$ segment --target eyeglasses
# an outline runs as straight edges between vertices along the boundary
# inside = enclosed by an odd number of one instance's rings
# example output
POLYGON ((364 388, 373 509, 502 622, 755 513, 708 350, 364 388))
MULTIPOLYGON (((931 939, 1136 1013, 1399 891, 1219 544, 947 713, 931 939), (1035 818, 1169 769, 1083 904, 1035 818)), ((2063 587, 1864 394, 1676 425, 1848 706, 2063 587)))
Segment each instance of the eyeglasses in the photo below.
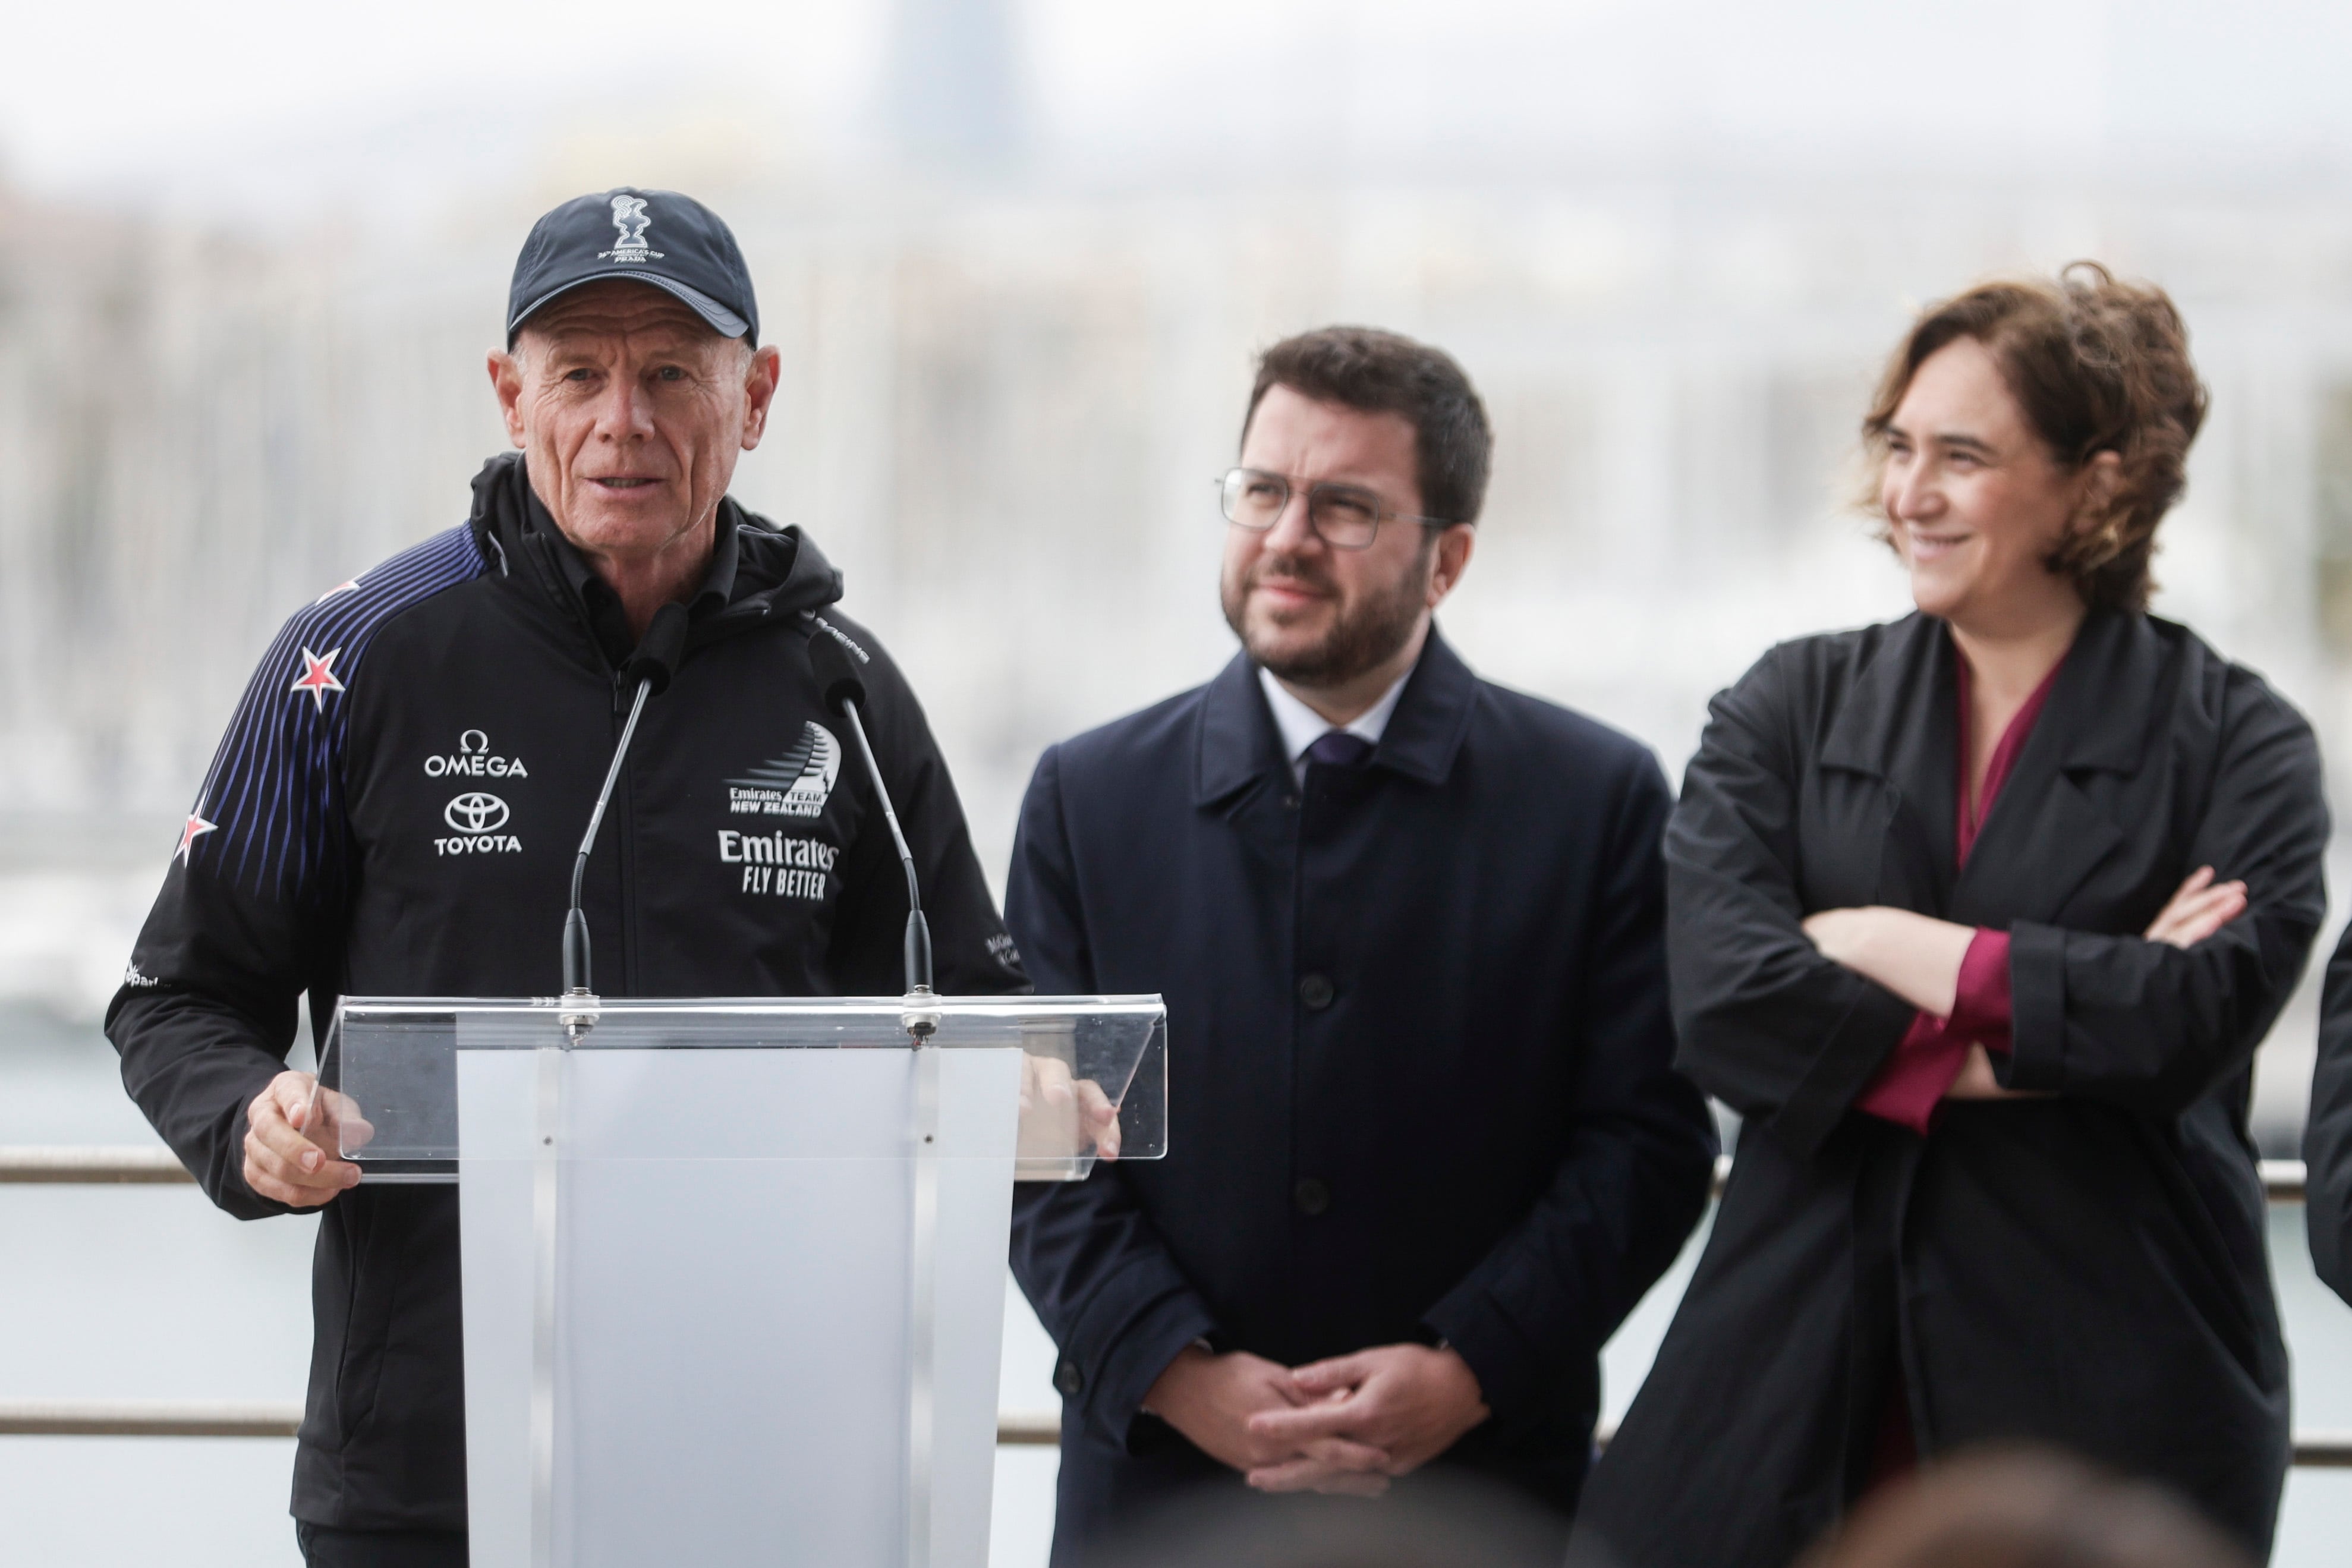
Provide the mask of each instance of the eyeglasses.
MULTIPOLYGON (((1339 550, 1361 550, 1371 546, 1381 522, 1393 520, 1440 528, 1450 526, 1449 520, 1399 512, 1387 506, 1376 493, 1356 486, 1318 482, 1306 489, 1307 520, 1311 530, 1327 544, 1339 550)), ((1293 482, 1282 474, 1237 467, 1219 479, 1222 512, 1230 523, 1259 532, 1271 529, 1285 512, 1295 492, 1293 482)))

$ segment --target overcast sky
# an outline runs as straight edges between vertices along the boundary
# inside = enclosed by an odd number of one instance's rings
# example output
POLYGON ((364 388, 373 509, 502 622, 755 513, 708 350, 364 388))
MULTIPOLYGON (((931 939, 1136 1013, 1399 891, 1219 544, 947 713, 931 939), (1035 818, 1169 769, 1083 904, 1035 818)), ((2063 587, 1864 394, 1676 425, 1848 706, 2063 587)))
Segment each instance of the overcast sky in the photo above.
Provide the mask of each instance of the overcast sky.
MULTIPOLYGON (((2352 164, 2352 6, 2340 0, 1984 0, 1956 5, 1883 0, 996 0, 1008 12, 1034 166, 1095 179, 1264 169, 1486 175, 1683 164, 2090 174, 2103 168, 2193 169, 2231 177, 2336 178, 2352 164)), ((352 200, 352 179, 464 184, 511 174, 554 134, 636 136, 708 111, 714 136, 759 143, 759 155, 828 165, 873 142, 891 29, 905 16, 990 6, 983 0, 404 0, 396 6, 326 6, 314 0, 17 1, 5 27, 6 85, 0 92, 0 170, 33 189, 118 200, 216 185, 229 204, 352 200)))

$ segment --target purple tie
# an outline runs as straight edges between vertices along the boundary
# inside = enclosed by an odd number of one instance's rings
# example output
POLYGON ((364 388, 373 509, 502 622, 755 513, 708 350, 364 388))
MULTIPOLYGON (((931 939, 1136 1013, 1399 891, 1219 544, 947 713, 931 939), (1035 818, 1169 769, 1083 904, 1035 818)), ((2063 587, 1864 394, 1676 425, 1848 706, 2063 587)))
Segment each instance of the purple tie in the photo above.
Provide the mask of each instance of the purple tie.
POLYGON ((1373 743, 1360 736, 1336 729, 1326 732, 1310 744, 1306 752, 1308 762, 1336 768, 1354 769, 1361 766, 1375 749, 1373 743))

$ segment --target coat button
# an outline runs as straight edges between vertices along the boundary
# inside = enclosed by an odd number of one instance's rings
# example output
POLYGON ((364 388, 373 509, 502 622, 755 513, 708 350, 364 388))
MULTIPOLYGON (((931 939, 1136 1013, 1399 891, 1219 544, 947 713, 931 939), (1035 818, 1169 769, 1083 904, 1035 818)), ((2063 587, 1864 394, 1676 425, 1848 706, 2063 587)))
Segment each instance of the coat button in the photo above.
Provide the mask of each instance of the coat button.
POLYGON ((1310 1009, 1320 1010, 1328 1006, 1334 999, 1334 988, 1328 977, 1319 973, 1311 973, 1299 979, 1297 992, 1300 1001, 1310 1009))
POLYGON ((1331 1194, 1328 1184, 1320 1179, 1308 1177, 1298 1180, 1294 1186, 1294 1203, 1300 1213, 1309 1217, 1319 1216, 1330 1207, 1331 1194))
POLYGON ((1076 1397, 1081 1392, 1083 1385, 1082 1374, 1073 1361, 1064 1360, 1056 1367, 1053 1381, 1057 1391, 1066 1396, 1076 1397))

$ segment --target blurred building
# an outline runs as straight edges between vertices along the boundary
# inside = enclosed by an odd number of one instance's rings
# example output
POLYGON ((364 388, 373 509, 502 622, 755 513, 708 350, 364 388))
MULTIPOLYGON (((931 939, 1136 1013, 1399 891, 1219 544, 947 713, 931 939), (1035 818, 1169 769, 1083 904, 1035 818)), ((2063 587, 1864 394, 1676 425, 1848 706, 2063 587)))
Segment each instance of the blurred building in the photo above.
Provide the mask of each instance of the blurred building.
MULTIPOLYGON (((1045 742, 1211 675, 1231 648, 1213 596, 1221 533, 1210 479, 1231 460, 1254 350, 1286 331, 1333 320, 1374 321, 1444 344, 1489 399, 1499 438, 1477 562, 1444 624, 1484 672, 1592 710, 1649 740, 1674 773, 1695 742, 1706 699, 1777 637, 1901 613, 1902 587, 1855 509, 1855 423, 1881 359, 1916 305, 1982 276, 2095 256, 2174 290, 2215 396, 2185 505, 2166 529, 2159 606, 2277 679, 2343 752, 2352 729, 2352 213, 2321 195, 1926 189, 1713 176, 1112 190, 917 161, 915 173, 862 184, 766 170, 699 180, 744 239, 786 375, 768 441, 742 467, 737 492, 761 511, 806 527, 849 574, 850 601, 909 665, 956 766, 985 861, 1001 872, 1025 773, 1045 742)), ((105 216, 17 197, 0 277, 0 987, 100 995, 254 658, 285 615, 391 552, 463 516, 473 470, 504 442, 484 376, 513 247, 530 218, 569 186, 511 190, 400 227, 254 238, 229 226, 105 216), (82 920, 55 917, 56 874, 111 865, 120 887, 82 920)), ((1011 139, 1018 119, 984 99, 954 110, 1011 139)))

